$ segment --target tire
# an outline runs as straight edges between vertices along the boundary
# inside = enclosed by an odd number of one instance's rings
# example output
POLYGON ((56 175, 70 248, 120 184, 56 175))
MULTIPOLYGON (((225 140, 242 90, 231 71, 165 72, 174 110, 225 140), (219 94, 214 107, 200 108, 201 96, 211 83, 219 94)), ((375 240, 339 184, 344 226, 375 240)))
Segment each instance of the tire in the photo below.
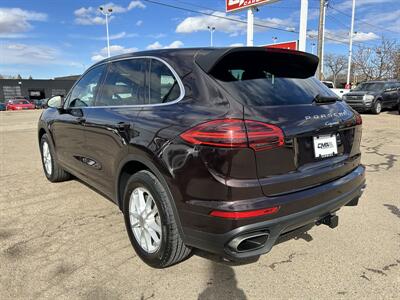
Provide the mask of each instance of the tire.
POLYGON ((123 210, 126 228, 129 237, 132 245, 139 257, 148 265, 155 268, 164 268, 182 261, 188 257, 191 253, 191 249, 184 244, 180 236, 173 212, 170 199, 166 190, 157 178, 150 171, 141 171, 131 176, 126 185, 124 195, 123 210), (135 207, 136 201, 142 192, 144 201, 142 206, 143 210, 135 207), (149 213, 155 211, 156 207, 157 213, 149 213), (146 240, 146 236, 151 238, 146 240), (154 217, 152 221, 148 220, 154 217), (138 212, 142 210, 142 214, 138 212), (156 234, 155 239, 152 238, 156 234))
POLYGON ((372 109, 373 114, 379 115, 382 110, 382 104, 380 100, 377 100, 374 104, 373 108, 372 109))
POLYGON ((68 180, 71 178, 71 175, 60 167, 55 158, 54 150, 51 143, 49 141, 47 134, 45 134, 41 137, 40 144, 40 150, 43 170, 47 179, 51 182, 60 182, 68 180))

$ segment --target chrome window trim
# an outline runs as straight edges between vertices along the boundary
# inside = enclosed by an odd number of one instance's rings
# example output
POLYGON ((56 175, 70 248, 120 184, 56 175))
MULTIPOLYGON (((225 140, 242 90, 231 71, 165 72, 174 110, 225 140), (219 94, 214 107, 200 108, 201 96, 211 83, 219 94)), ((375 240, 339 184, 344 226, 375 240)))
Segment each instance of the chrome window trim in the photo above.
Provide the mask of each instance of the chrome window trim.
MULTIPOLYGON (((98 106, 76 107, 66 107, 70 109, 76 108, 78 109, 87 108, 85 109, 101 108, 139 108, 152 107, 172 105, 177 103, 182 100, 185 96, 185 89, 181 79, 177 73, 169 63, 162 59, 158 57, 152 56, 137 56, 135 57, 129 57, 121 58, 103 62, 92 66, 87 70, 84 73, 74 85, 71 89, 69 93, 67 94, 66 98, 70 96, 70 94, 75 87, 76 84, 90 71, 95 68, 105 64, 121 61, 127 60, 138 59, 155 59, 161 62, 167 66, 172 73, 176 79, 180 88, 180 96, 175 100, 165 103, 150 104, 130 105, 124 105, 116 106, 118 105, 108 106, 98 106)), ((101 85, 105 84, 103 82, 101 85)))

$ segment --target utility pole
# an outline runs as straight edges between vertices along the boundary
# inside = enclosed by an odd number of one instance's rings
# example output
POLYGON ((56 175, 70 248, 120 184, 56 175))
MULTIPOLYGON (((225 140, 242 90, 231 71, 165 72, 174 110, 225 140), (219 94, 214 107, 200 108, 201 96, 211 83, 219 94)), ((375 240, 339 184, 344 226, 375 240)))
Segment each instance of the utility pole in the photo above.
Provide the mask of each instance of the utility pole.
POLYGON ((298 50, 305 52, 306 50, 307 27, 308 4, 308 0, 301 0, 300 20, 299 41, 299 48, 298 50))
POLYGON ((247 46, 253 46, 254 44, 253 40, 254 32, 254 10, 256 10, 256 8, 250 7, 247 11, 247 46))
POLYGON ((105 12, 103 7, 101 6, 100 5, 99 9, 102 14, 105 15, 106 19, 106 33, 107 45, 107 49, 108 57, 110 57, 110 51, 109 34, 108 21, 108 17, 110 16, 112 12, 112 8, 111 7, 107 9, 107 12, 105 12))
POLYGON ((318 39, 318 49, 317 54, 319 58, 319 64, 317 70, 317 75, 318 79, 322 80, 323 78, 323 51, 324 43, 325 19, 326 7, 329 1, 325 0, 320 0, 320 11, 319 18, 318 39))
POLYGON ((213 32, 214 32, 216 28, 213 26, 207 26, 207 27, 210 32, 210 47, 213 47, 213 32))
POLYGON ((347 79, 346 84, 346 88, 350 88, 350 77, 351 71, 352 53, 352 48, 354 29, 355 10, 355 0, 353 0, 352 3, 352 13, 351 26, 349 36, 349 47, 348 66, 347 79))

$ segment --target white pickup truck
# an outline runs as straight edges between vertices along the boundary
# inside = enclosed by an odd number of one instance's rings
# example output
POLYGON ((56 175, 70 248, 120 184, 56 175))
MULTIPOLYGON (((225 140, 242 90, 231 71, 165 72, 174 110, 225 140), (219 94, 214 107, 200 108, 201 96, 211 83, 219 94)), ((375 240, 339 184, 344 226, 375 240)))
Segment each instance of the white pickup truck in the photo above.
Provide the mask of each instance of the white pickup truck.
POLYGON ((349 90, 351 89, 342 89, 336 88, 333 82, 331 81, 322 81, 322 83, 326 85, 329 88, 338 96, 339 96, 341 99, 343 95, 351 91, 349 90))

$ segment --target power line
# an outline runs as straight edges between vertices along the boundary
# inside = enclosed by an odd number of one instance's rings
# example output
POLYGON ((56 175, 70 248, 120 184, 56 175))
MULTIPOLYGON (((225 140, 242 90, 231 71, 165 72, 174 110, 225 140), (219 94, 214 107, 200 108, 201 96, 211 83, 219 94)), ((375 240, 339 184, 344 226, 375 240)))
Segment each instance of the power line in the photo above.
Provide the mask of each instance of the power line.
MULTIPOLYGON (((369 23, 363 20, 360 20, 356 18, 354 19, 360 23, 363 23, 369 26, 377 28, 381 30, 390 32, 396 34, 400 34, 400 33, 386 28, 382 27, 378 25, 369 23)), ((329 9, 330 8, 339 13, 350 18, 352 16, 342 11, 337 9, 331 5, 329 5, 329 9)))
MULTIPOLYGON (((223 19, 234 22, 245 24, 247 24, 247 21, 242 20, 219 15, 215 15, 212 13, 201 11, 196 10, 179 6, 152 0, 143 0, 143 1, 154 4, 162 6, 176 9, 189 12, 213 17, 223 19)), ((282 28, 270 26, 264 24, 254 23, 254 26, 285 32, 294 33, 299 33, 299 31, 295 30, 290 30, 282 28)), ((325 37, 326 40, 330 40, 338 43, 346 45, 348 44, 347 42, 330 37, 325 37)), ((217 11, 213 9, 207 8, 208 9, 214 12, 220 12, 222 11, 217 11)), ((359 44, 365 43, 363 42, 356 42, 359 44)))
MULTIPOLYGON (((224 16, 215 15, 212 13, 201 11, 196 10, 188 8, 186 8, 174 5, 156 1, 150 0, 143 0, 143 1, 159 5, 176 9, 190 12, 214 17, 240 23, 247 24, 247 21, 246 21, 239 19, 232 18, 224 16)), ((264 24, 254 23, 254 26, 266 28, 285 32, 296 33, 296 31, 267 25, 264 24)))

